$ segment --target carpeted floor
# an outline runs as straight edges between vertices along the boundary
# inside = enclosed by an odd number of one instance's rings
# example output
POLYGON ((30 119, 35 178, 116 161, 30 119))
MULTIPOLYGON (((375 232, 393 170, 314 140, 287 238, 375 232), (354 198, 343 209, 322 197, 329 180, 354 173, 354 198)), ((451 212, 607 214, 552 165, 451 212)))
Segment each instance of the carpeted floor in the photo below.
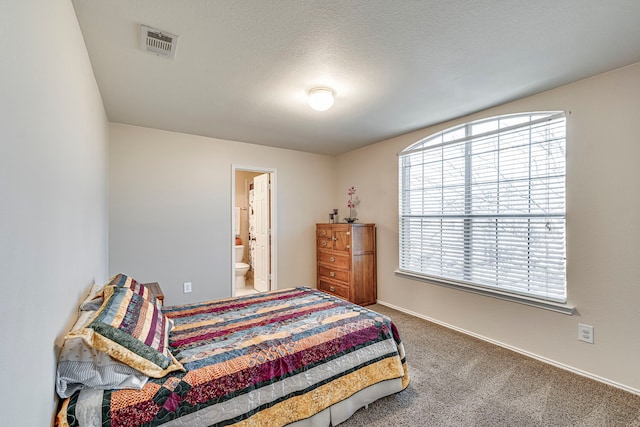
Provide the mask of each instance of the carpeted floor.
POLYGON ((403 392, 382 399, 357 412, 340 427, 437 426, 640 426, 640 396, 635 395, 563 370, 505 349, 381 305, 369 307, 391 317, 398 327, 406 350, 411 383, 403 392))

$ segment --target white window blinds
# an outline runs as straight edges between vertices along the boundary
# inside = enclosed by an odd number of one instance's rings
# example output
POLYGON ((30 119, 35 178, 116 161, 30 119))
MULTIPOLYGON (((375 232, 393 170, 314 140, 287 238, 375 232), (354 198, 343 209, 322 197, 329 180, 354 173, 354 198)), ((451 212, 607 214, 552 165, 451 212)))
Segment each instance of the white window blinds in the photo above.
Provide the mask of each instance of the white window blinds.
POLYGON ((566 302, 565 240, 565 116, 563 112, 539 112, 496 117, 469 123, 433 135, 405 149, 399 156, 400 271, 421 275, 432 279, 498 290, 556 302, 566 302))

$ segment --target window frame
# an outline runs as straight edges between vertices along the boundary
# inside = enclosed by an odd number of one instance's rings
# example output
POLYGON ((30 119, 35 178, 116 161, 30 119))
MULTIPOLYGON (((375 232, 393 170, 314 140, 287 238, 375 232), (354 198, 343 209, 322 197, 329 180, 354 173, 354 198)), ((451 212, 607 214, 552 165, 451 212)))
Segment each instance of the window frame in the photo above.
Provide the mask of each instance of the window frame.
MULTIPOLYGON (((399 266, 395 273, 399 276, 450 287, 466 291, 552 310, 571 315, 575 309, 567 303, 566 260, 566 117, 565 111, 536 111, 500 115, 481 119, 457 125, 428 136, 410 145, 398 154, 399 192, 399 266), (550 258, 555 262, 561 259, 562 263, 561 277, 556 271, 555 280, 564 279, 562 288, 556 283, 542 288, 548 293, 550 289, 556 292, 564 290, 564 294, 542 295, 542 291, 522 292, 523 285, 514 286, 500 285, 497 278, 495 285, 491 284, 474 282, 466 272, 474 270, 472 250, 474 243, 481 241, 472 237, 475 226, 476 217, 482 217, 471 212, 471 208, 480 198, 473 199, 472 193, 474 168, 471 163, 476 153, 472 150, 474 142, 478 145, 485 138, 495 137, 499 140, 501 136, 508 135, 513 132, 528 130, 529 135, 525 145, 529 152, 538 142, 534 143, 531 129, 554 121, 562 123, 562 137, 557 144, 561 149, 561 156, 544 156, 549 162, 561 157, 562 162, 561 189, 561 214, 550 214, 548 209, 544 219, 546 228, 550 228, 548 216, 557 215, 559 222, 563 225, 559 232, 556 228, 553 233, 560 233, 562 237, 561 253, 554 254, 555 258, 541 257, 540 264, 550 263, 550 258), (416 246, 413 225, 410 219, 418 217, 422 220, 416 229, 422 235, 425 231, 425 218, 429 217, 441 223, 449 217, 443 213, 431 215, 424 213, 413 215, 410 210, 415 209, 415 195, 411 192, 420 193, 419 188, 411 188, 411 183, 405 192, 405 181, 410 181, 406 174, 410 173, 411 165, 407 166, 403 164, 403 160, 430 150, 444 150, 446 146, 460 149, 464 144, 464 196, 457 195, 458 200, 457 209, 464 204, 464 212, 457 215, 458 219, 462 218, 462 238, 456 237, 460 242, 457 248, 462 247, 465 267, 455 273, 458 277, 436 274, 422 266, 422 261, 415 261, 416 257, 409 249, 403 254, 404 246, 416 246), (495 124, 496 128, 488 131, 473 133, 474 126, 495 124), (501 121, 514 124, 501 127, 501 121), (402 199, 412 195, 414 199, 407 201, 402 199), (446 135, 451 138, 447 142, 446 135), (462 271, 465 277, 460 277, 462 271)), ((425 198, 425 189, 422 188, 422 205, 425 199, 432 204, 427 207, 434 207, 439 199, 435 191, 425 198)), ((424 239, 419 237, 417 258, 425 257, 424 248, 430 245, 424 243, 424 239)), ((498 170, 496 181, 497 186, 506 181, 498 170)), ((496 270, 501 270, 500 256, 496 255, 494 262, 497 266, 496 270)), ((423 164, 422 179, 422 187, 427 187, 424 183, 427 179, 423 164)), ((507 196, 507 191, 497 189, 498 199, 502 195, 507 196)), ((499 216, 500 203, 496 203, 494 216, 499 216)), ((442 254, 442 243, 436 245, 435 250, 442 254)), ((518 194, 522 196, 523 190, 511 191, 509 195, 518 194)), ((536 216, 530 212, 519 217, 530 218, 536 216)), ((444 207, 445 194, 443 189, 440 201, 444 207)), ((496 148, 497 156, 508 149, 496 148)), ((531 170, 532 159, 530 153, 527 166, 531 170)), ((447 184, 443 171, 442 188, 447 184)), ((546 200, 549 200, 551 190, 547 188, 546 200)), ((542 143, 551 145, 551 139, 545 139, 542 143)), ((514 214, 506 214, 505 218, 519 216, 514 214)), ((528 199, 530 204, 532 196, 529 189, 528 199)), ((532 179, 530 173, 526 181, 531 183, 532 179)), ((444 171, 444 156, 440 167, 444 171)), ((528 252, 531 244, 527 241, 526 245, 528 252)), ((499 236, 498 227, 496 225, 496 235, 499 236)), ((548 171, 544 178, 549 179, 548 171)), ((548 233, 537 233, 543 236, 548 233)), ((508 274, 504 280, 509 280, 508 274)), ((529 267, 526 273, 530 274, 529 267)))

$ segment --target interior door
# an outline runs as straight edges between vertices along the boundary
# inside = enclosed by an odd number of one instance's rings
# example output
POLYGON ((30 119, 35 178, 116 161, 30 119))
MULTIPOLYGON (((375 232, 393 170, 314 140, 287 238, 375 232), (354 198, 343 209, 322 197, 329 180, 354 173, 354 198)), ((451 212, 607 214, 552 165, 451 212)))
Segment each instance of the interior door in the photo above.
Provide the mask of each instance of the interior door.
POLYGON ((269 174, 263 174, 254 178, 254 198, 255 220, 255 236, 256 240, 255 245, 254 278, 254 288, 261 292, 265 292, 269 290, 270 286, 269 280, 270 268, 270 220, 269 215, 270 211, 269 206, 269 174))

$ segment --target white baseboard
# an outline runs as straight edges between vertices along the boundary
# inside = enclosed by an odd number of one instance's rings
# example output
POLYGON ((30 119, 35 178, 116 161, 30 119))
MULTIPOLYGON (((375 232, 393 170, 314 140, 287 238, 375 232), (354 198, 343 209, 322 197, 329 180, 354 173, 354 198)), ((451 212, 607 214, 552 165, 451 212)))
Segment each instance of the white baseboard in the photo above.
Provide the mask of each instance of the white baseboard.
POLYGON ((624 385, 593 374, 529 352, 512 346, 483 336, 463 329, 429 317, 377 299, 377 304, 383 305, 401 312, 411 315, 456 331, 479 339, 492 344, 496 345, 532 358, 567 371, 580 375, 617 388, 640 396, 640 390, 624 385))

